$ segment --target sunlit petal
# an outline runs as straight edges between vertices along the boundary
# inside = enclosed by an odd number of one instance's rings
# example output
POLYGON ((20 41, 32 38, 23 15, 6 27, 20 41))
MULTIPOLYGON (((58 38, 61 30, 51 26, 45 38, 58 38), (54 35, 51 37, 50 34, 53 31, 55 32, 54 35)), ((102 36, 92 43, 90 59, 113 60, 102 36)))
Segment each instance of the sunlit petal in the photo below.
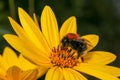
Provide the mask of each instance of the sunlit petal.
POLYGON ((3 61, 4 59, 9 66, 10 67, 14 65, 17 65, 18 60, 17 57, 16 53, 8 47, 7 46, 4 50, 3 55, 3 61))
POLYGON ((48 66, 49 67, 48 65, 50 65, 50 61, 48 56, 47 56, 42 52, 38 50, 35 50, 38 48, 34 48, 34 47, 29 45, 29 47, 26 45, 28 45, 26 41, 26 44, 24 41, 23 43, 21 39, 20 41, 20 38, 14 35, 6 35, 4 36, 11 45, 12 46, 17 50, 22 53, 25 57, 36 64, 41 65, 43 64, 48 66))
POLYGON ((35 69, 37 67, 29 61, 27 60, 20 54, 19 58, 18 62, 19 61, 18 63, 20 64, 18 65, 21 69, 25 71, 31 69, 35 69))
POLYGON ((46 50, 49 51, 50 51, 50 49, 44 37, 39 28, 38 26, 37 28, 37 26, 28 14, 21 8, 18 9, 19 15, 19 16, 22 26, 24 29, 27 35, 32 42, 40 49, 42 49, 40 50, 45 52, 46 50))
POLYGON ((82 75, 80 75, 82 74, 74 70, 69 68, 65 68, 64 70, 63 68, 63 72, 65 80, 88 80, 82 75))
POLYGON ((101 51, 91 51, 93 52, 88 52, 84 57, 84 62, 98 64, 107 64, 113 62, 116 58, 117 57, 113 54, 109 52, 101 51))
POLYGON ((3 58, 0 54, 0 74, 4 76, 6 75, 6 70, 7 70, 9 66, 6 62, 7 61, 3 60, 3 58))
POLYGON ((41 25, 42 31, 50 47, 51 48, 56 47, 56 49, 59 43, 59 41, 58 28, 57 21, 55 16, 52 10, 49 6, 45 6, 45 8, 43 10, 41 17, 41 25))
POLYGON ((26 35, 24 30, 15 20, 10 17, 8 17, 11 24, 13 28, 17 35, 23 39, 26 38, 26 35))
MULTIPOLYGON (((9 17, 10 22, 13 28, 17 34, 21 39, 25 41, 30 42, 30 44, 35 42, 36 41, 32 42, 33 40, 33 38, 31 38, 26 34, 24 30, 16 21, 9 17)), ((45 44, 43 39, 41 38, 42 41, 39 42, 43 43, 40 45, 39 43, 37 46, 40 50, 45 52, 49 55, 46 51, 50 51, 50 48, 49 47, 44 50, 45 49, 43 48, 48 46, 45 44), (44 47, 42 44, 44 43, 44 47)), ((41 37, 42 37, 42 36, 41 35, 41 37)), ((46 41, 45 40, 45 42, 46 42, 46 41)), ((35 44, 35 46, 36 46, 36 45, 35 44)))
POLYGON ((61 40, 67 33, 76 33, 77 29, 76 20, 77 19, 73 16, 71 17, 64 22, 60 30, 60 36, 61 40))
POLYGON ((118 77, 120 76, 120 68, 115 67, 111 66, 100 66, 96 65, 96 68, 99 70, 112 75, 118 77))
POLYGON ((93 65, 93 64, 82 63, 79 66, 74 67, 74 69, 78 70, 79 71, 90 75, 103 80, 119 80, 116 76, 118 76, 118 73, 117 74, 115 74, 111 72, 110 71, 114 71, 115 72, 114 70, 119 70, 120 73, 120 70, 119 69, 110 70, 110 69, 113 69, 113 68, 109 67, 109 66, 97 66, 97 65, 93 65), (107 70, 110 70, 110 71, 107 71, 107 70), (108 68, 108 69, 105 68, 108 68), (106 69, 106 70, 105 69, 106 69), (106 71, 106 72, 105 72, 106 71), (114 74, 114 75, 113 74, 114 74))
POLYGON ((50 69, 49 69, 46 75, 46 76, 45 80, 63 80, 63 76, 62 71, 60 67, 54 67, 50 69))

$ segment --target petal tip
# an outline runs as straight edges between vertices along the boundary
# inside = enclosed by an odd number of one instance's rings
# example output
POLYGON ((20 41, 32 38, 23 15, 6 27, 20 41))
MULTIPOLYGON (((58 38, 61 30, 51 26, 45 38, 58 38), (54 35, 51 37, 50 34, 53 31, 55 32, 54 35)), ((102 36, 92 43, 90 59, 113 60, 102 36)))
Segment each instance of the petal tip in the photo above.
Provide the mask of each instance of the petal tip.
POLYGON ((50 9, 50 6, 47 5, 43 8, 50 9))
POLYGON ((8 35, 10 34, 4 34, 3 36, 4 38, 8 35))
POLYGON ((22 10, 22 8, 20 7, 18 7, 18 11, 22 10))
POLYGON ((93 34, 91 35, 99 41, 99 35, 93 34))
POLYGON ((10 34, 4 34, 3 37, 6 41, 8 39, 10 34))
POLYGON ((6 34, 5 35, 4 33, 3 38, 6 38, 6 34))
POLYGON ((11 23, 13 20, 13 18, 9 17, 8 18, 11 23))
POLYGON ((99 36, 95 34, 94 35, 95 37, 99 39, 99 36))
POLYGON ((8 18, 9 20, 12 19, 9 15, 8 18))
POLYGON ((21 12, 25 12, 24 9, 23 9, 20 7, 18 7, 18 14, 23 13, 21 12))
POLYGON ((71 19, 76 20, 76 17, 75 16, 71 16, 71 19))
POLYGON ((48 10, 52 10, 50 6, 46 5, 43 10, 43 11, 46 10, 44 11, 48 10))
POLYGON ((70 21, 75 22, 76 22, 76 17, 75 16, 71 16, 69 19, 70 21))
POLYGON ((9 50, 11 49, 7 46, 3 49, 5 50, 9 50))

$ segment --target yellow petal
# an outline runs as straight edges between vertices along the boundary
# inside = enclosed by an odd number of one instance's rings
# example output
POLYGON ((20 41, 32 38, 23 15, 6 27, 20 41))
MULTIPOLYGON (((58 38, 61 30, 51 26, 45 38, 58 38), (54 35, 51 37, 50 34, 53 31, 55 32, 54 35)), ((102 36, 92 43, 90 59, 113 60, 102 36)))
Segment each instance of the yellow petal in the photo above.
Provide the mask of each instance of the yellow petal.
POLYGON ((25 70, 36 69, 37 68, 39 72, 37 76, 37 77, 41 77, 44 73, 45 74, 46 71, 47 73, 48 68, 47 68, 43 66, 39 66, 39 67, 35 65, 26 59, 20 54, 19 61, 19 66, 22 70, 27 71, 25 70))
POLYGON ((4 35, 4 38, 8 41, 8 43, 10 43, 11 46, 13 46, 17 50, 20 52, 24 50, 28 50, 30 52, 31 51, 31 53, 32 53, 31 56, 33 53, 36 53, 37 55, 41 55, 47 58, 48 56, 46 56, 46 54, 43 52, 41 50, 37 49, 37 47, 36 46, 34 46, 34 44, 31 43, 31 44, 28 41, 24 41, 18 37, 18 36, 9 34, 4 35), (23 48, 21 49, 21 48, 23 48), (34 46, 34 47, 33 46, 34 46), (33 53, 32 52, 33 52, 33 53))
POLYGON ((0 74, 4 76, 6 75, 6 70, 7 70, 9 66, 6 62, 7 61, 3 60, 3 58, 0 54, 0 74))
POLYGON ((71 17, 64 22, 60 30, 60 36, 61 40, 67 33, 76 33, 77 31, 76 18, 73 16, 71 17))
POLYGON ((93 64, 81 63, 81 64, 75 67, 74 67, 74 69, 79 71, 88 74, 97 78, 102 79, 102 80, 119 80, 116 76, 118 76, 118 74, 114 74, 115 70, 119 70, 120 73, 120 70, 119 69, 115 69, 108 66, 94 65, 93 64), (111 70, 111 69, 114 69, 114 70, 111 70), (112 71, 114 71, 114 72, 112 73, 112 71), (109 71, 107 71, 108 69, 109 71), (107 69, 105 70, 105 69, 107 69), (113 74, 114 74, 114 75, 113 74))
POLYGON ((3 61, 1 54, 0 56, 0 80, 2 78, 3 79, 6 74, 6 71, 8 67, 8 64, 6 67, 5 61, 3 61))
MULTIPOLYGON (((94 65, 95 66, 90 68, 93 69, 91 68, 98 70, 99 70, 106 73, 110 74, 116 77, 119 77, 120 75, 120 68, 112 66, 109 66, 105 65, 107 66, 94 65)), ((93 64, 92 65, 90 64, 87 66, 93 66, 93 64)))
POLYGON ((100 64, 104 64, 102 65, 107 64, 108 64, 112 62, 116 59, 116 56, 113 54, 109 52, 101 51, 91 51, 93 52, 88 52, 84 57, 84 61, 88 63, 100 64))
POLYGON ((85 40, 86 41, 88 45, 87 46, 87 51, 89 51, 94 48, 97 44, 99 40, 99 36, 94 34, 92 34, 88 35, 82 36, 83 40, 84 38, 85 40))
POLYGON ((37 68, 39 72, 38 74, 38 78, 44 75, 48 70, 48 68, 43 66, 38 66, 37 68))
POLYGON ((19 37, 23 40, 24 40, 24 43, 28 43, 27 47, 28 46, 33 45, 32 47, 36 47, 39 48, 41 52, 42 51, 46 53, 46 55, 49 55, 50 50, 51 51, 49 47, 48 49, 45 43, 47 42, 45 41, 44 43, 44 41, 41 36, 41 40, 42 39, 41 43, 45 45, 43 47, 43 45, 39 45, 38 43, 37 47, 34 43, 36 41, 32 42, 31 40, 27 35, 21 26, 11 18, 9 16, 9 19, 11 23, 13 28, 19 37), (40 47, 38 47, 38 46, 39 46, 40 47), (44 48, 44 49, 43 50, 43 48, 44 48))
POLYGON ((39 27, 38 21, 35 13, 33 15, 35 24, 39 27))
POLYGON ((82 74, 74 70, 69 68, 65 68, 64 70, 63 68, 63 72, 65 80, 88 80, 82 75, 80 75, 82 74))
MULTIPOLYGON (((4 75, 5 77, 6 71, 3 67, 0 67, 0 77, 1 79, 4 75)), ((1 65, 0 64, 0 66, 1 66, 1 65)))
POLYGON ((42 52, 38 49, 34 47, 31 45, 28 46, 27 42, 25 43, 26 42, 22 42, 22 40, 18 37, 14 35, 9 35, 8 34, 4 35, 4 36, 8 42, 10 45, 11 43, 11 46, 23 54, 25 57, 26 58, 34 63, 38 65, 43 65, 49 67, 50 65, 50 60, 48 56, 46 56, 46 54, 42 52))
POLYGON ((59 43, 59 37, 58 30, 58 26, 56 18, 52 10, 49 6, 45 6, 45 7, 42 13, 41 18, 41 25, 42 31, 50 47, 50 48, 57 47, 59 43))
POLYGON ((10 67, 7 72, 6 76, 7 78, 7 80, 22 80, 20 79, 21 77, 21 72, 23 71, 19 70, 21 69, 15 66, 12 67, 10 67))
POLYGON ((6 77, 0 74, 0 80, 6 80, 6 77))
POLYGON ((26 34, 22 27, 13 19, 10 17, 8 17, 11 24, 14 30, 19 37, 23 39, 26 39, 26 34))
POLYGON ((46 50, 46 52, 50 51, 50 49, 44 37, 39 28, 38 26, 37 28, 37 26, 28 14, 21 8, 18 9, 20 21, 26 33, 26 34, 33 43, 40 49, 42 49, 40 50, 45 52, 46 50))
POLYGON ((36 80, 37 78, 38 70, 37 69, 33 69, 33 70, 24 71, 21 76, 21 80, 36 80))
POLYGON ((26 59, 20 54, 19 59, 19 66, 22 70, 26 71, 25 70, 35 69, 37 67, 35 65, 26 59))
POLYGON ((49 69, 46 75, 45 80, 63 80, 63 76, 62 71, 60 67, 54 67, 50 69, 49 69))
POLYGON ((8 65, 10 67, 16 65, 17 65, 18 61, 17 55, 16 54, 13 50, 8 47, 7 46, 4 50, 3 54, 3 58, 8 65))

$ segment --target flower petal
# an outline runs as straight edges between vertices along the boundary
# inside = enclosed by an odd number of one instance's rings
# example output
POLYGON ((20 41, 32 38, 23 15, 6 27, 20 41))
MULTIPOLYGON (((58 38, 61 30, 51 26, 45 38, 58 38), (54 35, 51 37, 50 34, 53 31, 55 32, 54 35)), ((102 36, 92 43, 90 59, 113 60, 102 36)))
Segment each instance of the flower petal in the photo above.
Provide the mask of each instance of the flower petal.
POLYGON ((6 70, 8 69, 8 65, 7 67, 4 60, 4 63, 2 59, 0 59, 0 78, 3 78, 1 77, 6 75, 6 70))
POLYGON ((56 47, 56 49, 59 43, 59 40, 58 27, 57 21, 55 16, 52 10, 49 6, 45 6, 45 7, 42 13, 41 18, 41 25, 42 31, 46 39, 47 40, 50 47, 51 48, 56 47))
POLYGON ((21 69, 15 66, 11 67, 10 67, 7 72, 6 76, 8 80, 21 80, 20 77, 21 79, 21 75, 22 71, 20 70, 21 69))
POLYGON ((30 45, 30 43, 28 47, 28 44, 28 43, 23 41, 18 37, 14 35, 11 35, 8 34, 4 35, 4 36, 8 42, 9 43, 10 43, 12 47, 13 47, 24 55, 24 57, 31 61, 32 62, 38 65, 43 65, 47 67, 48 67, 52 64, 50 64, 50 60, 48 56, 43 52, 42 52, 33 45, 30 45))
POLYGON ((102 65, 107 64, 108 64, 112 62, 116 59, 116 56, 113 54, 109 52, 101 51, 91 51, 93 52, 89 52, 82 58, 84 58, 84 62, 98 64, 104 64, 102 65))
POLYGON ((11 24, 13 28, 17 35, 23 39, 26 37, 26 34, 24 30, 15 20, 10 17, 8 17, 11 24))
POLYGON ((49 51, 50 51, 50 48, 47 43, 44 37, 39 28, 34 22, 31 18, 22 8, 18 8, 19 15, 20 21, 22 25, 24 30, 25 30, 27 37, 40 49, 42 49, 40 50, 45 52, 46 51, 46 52, 49 51), (47 51, 46 50, 47 49, 47 51))
POLYGON ((94 48, 97 44, 99 40, 99 36, 94 34, 92 34, 88 35, 82 36, 83 40, 84 38, 85 40, 88 44, 87 47, 87 51, 89 51, 94 48))
POLYGON ((24 71, 21 76, 21 80, 36 80, 37 78, 38 70, 37 69, 33 69, 33 70, 24 71))
POLYGON ((46 75, 45 80, 63 80, 63 76, 62 71, 60 67, 54 67, 50 69, 49 69, 46 75))
POLYGON ((120 70, 119 69, 114 69, 113 67, 109 67, 109 66, 103 66, 103 65, 101 66, 101 65, 93 65, 93 64, 81 63, 81 64, 75 67, 74 67, 74 69, 87 74, 88 74, 95 77, 103 80, 119 80, 116 76, 118 76, 119 74, 114 74, 115 71, 117 72, 116 70, 119 70, 120 73, 120 70), (114 71, 113 73, 111 72, 114 71), (112 68, 113 70, 111 70, 112 68), (105 70, 105 69, 107 69, 105 70), (108 70, 108 71, 107 70, 108 70), (113 74, 114 74, 114 75, 113 74))
POLYGON ((43 66, 40 66, 38 67, 37 68, 39 72, 38 75, 38 78, 44 75, 48 70, 48 68, 43 66))
POLYGON ((73 16, 71 17, 64 22, 60 30, 60 39, 61 39, 68 33, 76 33, 77 31, 76 18, 73 16))
POLYGON ((35 13, 33 15, 35 24, 39 27, 38 21, 35 13))
POLYGON ((30 62, 26 59, 20 54, 19 59, 19 63, 18 61, 19 65, 19 66, 22 70, 27 71, 25 70, 35 69, 37 67, 32 63, 30 62))
POLYGON ((4 69, 0 67, 0 80, 1 80, 2 77, 3 79, 6 73, 6 70, 2 70, 4 69))
POLYGON ((69 68, 65 68, 64 70, 63 68, 63 72, 65 79, 66 80, 88 80, 82 75, 80 75, 82 74, 74 70, 69 68))
POLYGON ((6 62, 7 61, 3 60, 3 58, 0 54, 0 74, 4 76, 6 75, 6 72, 9 66, 6 62))
MULTIPOLYGON (((28 37, 27 33, 25 33, 24 29, 15 21, 11 18, 9 17, 10 22, 14 30, 21 39, 25 41, 30 42, 30 44, 35 42, 34 40, 33 42, 33 38, 31 41, 31 36, 29 39, 29 35, 28 37)), ((37 46, 41 51, 46 52, 46 53, 50 52, 50 48, 46 46, 48 45, 44 43, 46 43, 46 41, 44 41, 44 38, 43 40, 41 35, 41 41, 40 42, 42 43, 37 45, 37 46), (43 46, 43 44, 44 44, 44 45, 43 46), (44 48, 45 47, 47 48, 44 48), (47 52, 47 51, 48 51, 49 52, 47 52)), ((36 45, 35 44, 35 46, 36 46, 36 45)))
POLYGON ((0 80, 6 80, 6 77, 0 74, 0 80))
POLYGON ((11 49, 8 47, 7 46, 4 50, 3 55, 3 60, 5 60, 5 61, 8 65, 10 67, 16 65, 17 65, 18 61, 16 53, 11 49))

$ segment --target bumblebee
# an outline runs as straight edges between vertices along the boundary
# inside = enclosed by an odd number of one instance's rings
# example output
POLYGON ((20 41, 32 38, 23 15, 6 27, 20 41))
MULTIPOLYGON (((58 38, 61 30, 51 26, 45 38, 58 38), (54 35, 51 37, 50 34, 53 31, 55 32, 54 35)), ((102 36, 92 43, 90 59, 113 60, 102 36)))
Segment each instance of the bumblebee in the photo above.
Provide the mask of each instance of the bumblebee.
POLYGON ((78 58, 87 48, 87 44, 84 39, 79 36, 78 34, 72 33, 68 33, 66 36, 65 35, 61 41, 62 45, 62 48, 67 48, 68 47, 72 48, 72 49, 77 51, 78 53, 78 58))

